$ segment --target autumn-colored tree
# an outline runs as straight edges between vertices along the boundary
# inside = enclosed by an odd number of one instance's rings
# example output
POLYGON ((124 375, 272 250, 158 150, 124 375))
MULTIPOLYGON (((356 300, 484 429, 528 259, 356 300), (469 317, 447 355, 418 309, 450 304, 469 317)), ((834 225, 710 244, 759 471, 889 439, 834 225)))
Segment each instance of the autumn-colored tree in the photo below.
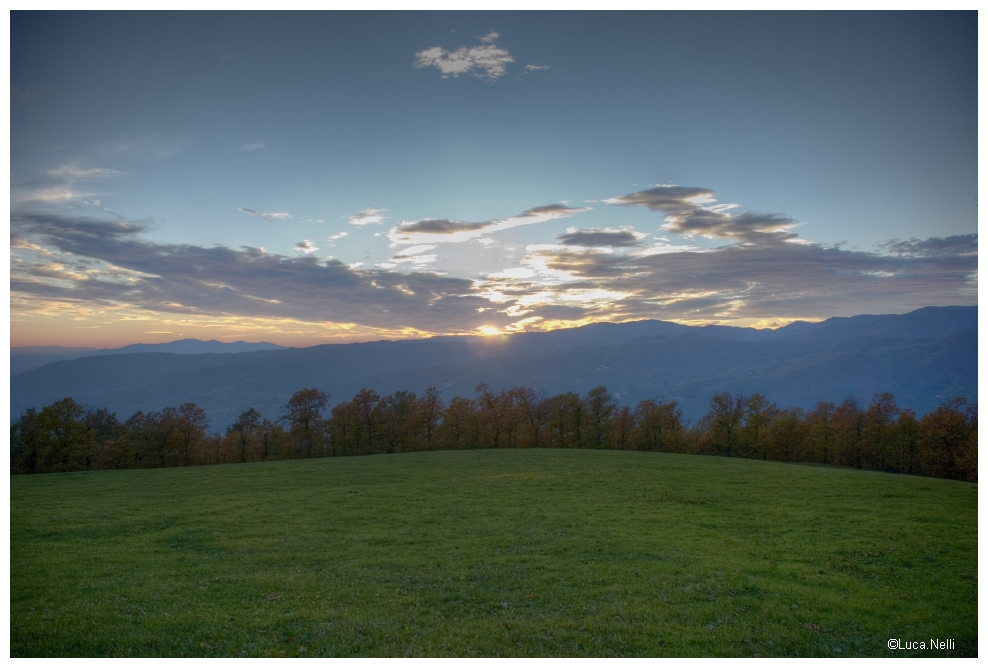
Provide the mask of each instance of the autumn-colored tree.
POLYGON ((240 462, 246 462, 248 458, 248 449, 251 442, 255 437, 261 424, 261 414, 252 407, 239 415, 237 420, 227 428, 227 434, 233 436, 236 440, 238 453, 240 462))
POLYGON ((617 403, 603 385, 590 389, 585 402, 585 410, 590 440, 593 448, 601 448, 608 444, 611 419, 617 408, 617 403))
POLYGON ((764 459, 768 456, 768 445, 766 441, 768 436, 768 431, 772 421, 778 412, 777 408, 762 395, 756 393, 748 397, 743 407, 744 421, 738 442, 741 456, 764 459))
POLYGON ((306 457, 312 457, 316 450, 317 446, 322 444, 323 432, 322 415, 321 411, 326 405, 329 397, 322 391, 312 388, 305 388, 294 393, 287 403, 283 408, 284 412, 280 420, 289 427, 291 434, 301 446, 306 457))
POLYGON ((711 401, 710 424, 710 441, 715 454, 730 456, 735 456, 739 447, 744 417, 748 399, 742 395, 733 396, 725 391, 714 396, 711 401))
POLYGON ((959 478, 958 461, 966 452, 969 442, 971 423, 968 416, 963 409, 967 402, 962 398, 955 398, 944 402, 933 411, 927 414, 919 421, 918 440, 921 453, 923 474, 931 476, 950 478, 959 478))
POLYGON ((189 466, 192 462, 193 455, 201 441, 206 435, 209 424, 209 420, 205 410, 190 401, 179 406, 177 414, 177 430, 181 441, 182 461, 182 466, 189 466))
POLYGON ((677 406, 676 402, 661 404, 654 400, 649 399, 638 402, 633 415, 635 423, 634 433, 632 437, 636 448, 651 451, 679 451, 682 439, 682 432, 681 411, 677 406))
POLYGON ((438 441, 441 448, 446 449, 464 449, 476 447, 479 429, 475 405, 473 401, 467 398, 459 397, 454 397, 447 406, 443 414, 442 420, 438 428, 438 441))

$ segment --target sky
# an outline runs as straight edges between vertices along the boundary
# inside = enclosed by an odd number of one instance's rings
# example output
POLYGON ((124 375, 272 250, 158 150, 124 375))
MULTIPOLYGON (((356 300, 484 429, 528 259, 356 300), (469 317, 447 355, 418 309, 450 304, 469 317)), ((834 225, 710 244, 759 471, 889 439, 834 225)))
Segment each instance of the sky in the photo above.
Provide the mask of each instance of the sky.
POLYGON ((265 341, 291 346, 451 334, 499 334, 645 319, 758 327, 866 313, 903 313, 928 305, 977 304, 977 13, 882 13, 280 12, 125 13, 11 12, 10 82, 11 344, 108 347, 188 338, 265 341))

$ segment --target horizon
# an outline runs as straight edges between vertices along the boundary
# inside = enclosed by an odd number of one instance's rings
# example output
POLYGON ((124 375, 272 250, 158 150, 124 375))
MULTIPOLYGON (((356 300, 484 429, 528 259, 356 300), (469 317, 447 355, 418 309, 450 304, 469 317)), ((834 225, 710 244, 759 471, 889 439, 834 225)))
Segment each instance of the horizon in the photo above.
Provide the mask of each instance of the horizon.
POLYGON ((834 319, 864 317, 876 317, 905 315, 928 308, 978 308, 974 305, 950 305, 921 307, 905 313, 864 313, 847 316, 835 316, 819 320, 795 320, 776 327, 761 327, 734 325, 705 324, 701 325, 690 325, 669 320, 649 319, 632 320, 620 322, 601 322, 553 329, 512 332, 500 332, 495 334, 475 333, 439 334, 416 337, 365 339, 350 341, 336 341, 316 343, 309 345, 288 345, 266 340, 249 341, 240 339, 229 341, 213 339, 184 338, 153 342, 139 341, 114 348, 104 347, 99 348, 80 346, 76 347, 35 345, 19 346, 10 345, 10 350, 29 348, 59 348, 81 350, 112 350, 135 345, 166 345, 179 342, 190 341, 201 343, 208 343, 260 345, 265 344, 281 346, 286 349, 314 347, 320 345, 343 345, 355 343, 367 343, 408 340, 421 340, 446 337, 472 337, 484 339, 499 339, 503 340, 516 334, 548 333, 568 329, 577 329, 599 324, 623 325, 644 322, 667 322, 684 326, 704 328, 712 326, 775 331, 797 323, 810 324, 818 324, 834 319))
POLYGON ((110 348, 187 339, 273 343, 289 347, 447 336, 494 336, 647 320, 766 329, 864 314, 904 314, 926 306, 977 306, 977 12, 876 13, 574 12, 128 13, 11 12, 11 349, 32 346, 110 348))

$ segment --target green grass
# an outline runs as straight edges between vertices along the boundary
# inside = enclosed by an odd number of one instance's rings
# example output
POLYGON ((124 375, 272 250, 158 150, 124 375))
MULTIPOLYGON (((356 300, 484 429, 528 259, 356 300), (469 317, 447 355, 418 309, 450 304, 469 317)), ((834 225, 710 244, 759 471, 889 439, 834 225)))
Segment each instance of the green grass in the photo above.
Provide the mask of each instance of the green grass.
POLYGON ((12 656, 417 655, 888 656, 974 656, 977 652, 977 485, 967 483, 849 470, 708 457, 613 451, 489 450, 294 461, 192 468, 74 473, 11 477, 11 652, 12 656), (888 638, 929 642, 929 638, 954 639, 954 651, 890 652, 888 638))

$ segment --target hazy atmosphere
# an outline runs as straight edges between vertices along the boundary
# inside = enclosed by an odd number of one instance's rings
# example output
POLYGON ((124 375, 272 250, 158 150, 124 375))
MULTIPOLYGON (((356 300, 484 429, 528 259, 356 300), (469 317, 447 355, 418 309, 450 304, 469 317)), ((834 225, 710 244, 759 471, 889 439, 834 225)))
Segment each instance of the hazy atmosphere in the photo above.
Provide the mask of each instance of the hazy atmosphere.
POLYGON ((11 19, 11 345, 114 346, 189 338, 265 341, 292 346, 457 333, 492 334, 644 319, 766 327, 861 313, 904 313, 928 305, 977 304, 977 14, 782 14, 273 14, 13 14, 11 19))

